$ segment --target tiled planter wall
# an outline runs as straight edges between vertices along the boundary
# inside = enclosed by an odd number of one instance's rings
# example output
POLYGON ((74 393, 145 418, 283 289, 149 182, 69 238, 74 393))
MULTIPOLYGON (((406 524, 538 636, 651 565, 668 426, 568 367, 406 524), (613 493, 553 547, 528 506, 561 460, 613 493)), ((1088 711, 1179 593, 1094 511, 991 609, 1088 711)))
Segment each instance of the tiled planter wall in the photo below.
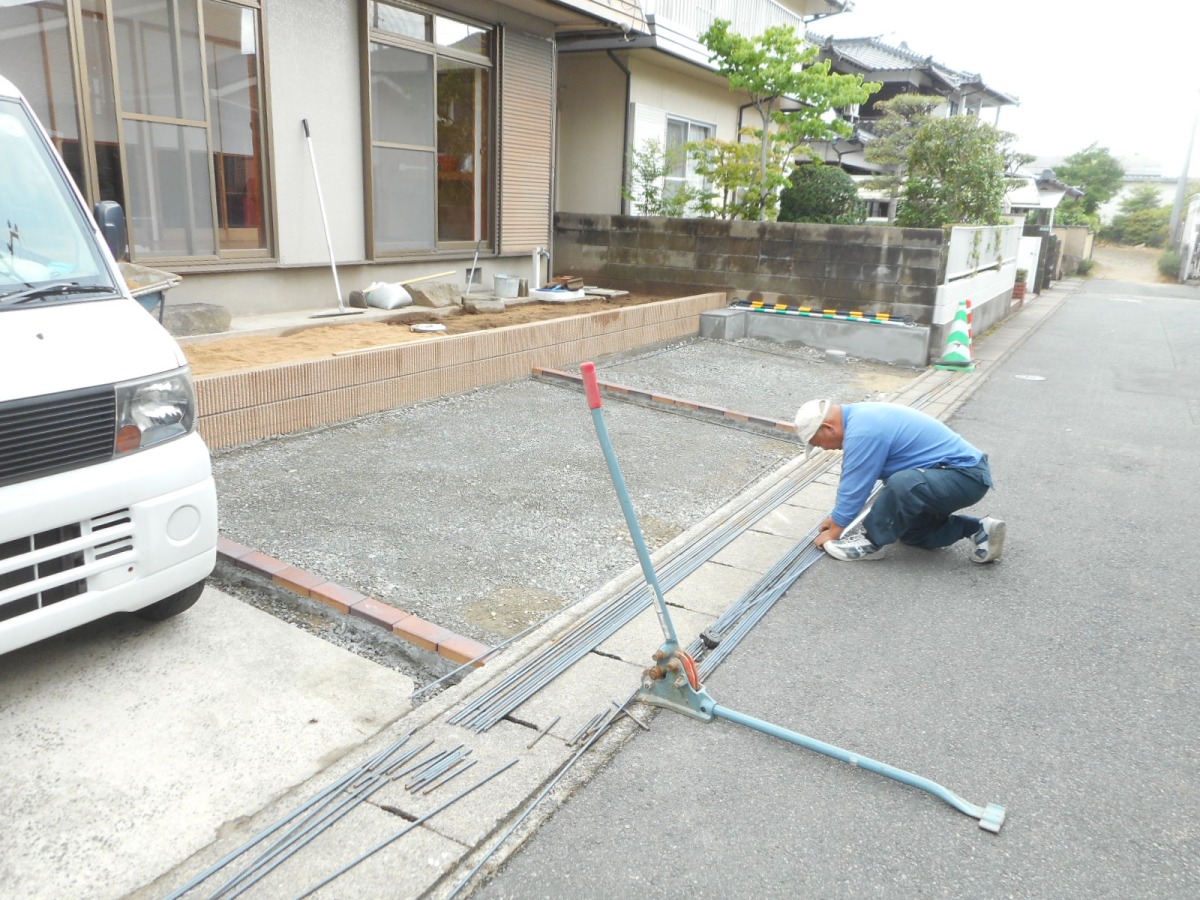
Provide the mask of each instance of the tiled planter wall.
POLYGON ((196 383, 200 413, 199 429, 210 449, 217 450, 273 436, 305 430, 449 394, 527 377, 535 366, 565 368, 591 358, 697 334, 700 313, 727 305, 727 295, 718 292, 517 326, 443 337, 343 356, 198 378, 196 383))

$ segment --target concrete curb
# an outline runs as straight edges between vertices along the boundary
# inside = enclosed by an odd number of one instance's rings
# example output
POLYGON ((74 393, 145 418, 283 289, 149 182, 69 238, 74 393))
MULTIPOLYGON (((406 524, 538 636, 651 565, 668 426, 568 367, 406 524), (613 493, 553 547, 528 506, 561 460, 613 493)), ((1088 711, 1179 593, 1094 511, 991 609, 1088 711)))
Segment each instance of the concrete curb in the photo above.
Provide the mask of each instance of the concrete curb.
POLYGON ((233 565, 286 590, 322 603, 336 612, 351 616, 389 632, 397 637, 458 664, 483 665, 482 659, 494 649, 472 639, 459 635, 382 601, 336 583, 223 537, 218 537, 217 560, 233 565))

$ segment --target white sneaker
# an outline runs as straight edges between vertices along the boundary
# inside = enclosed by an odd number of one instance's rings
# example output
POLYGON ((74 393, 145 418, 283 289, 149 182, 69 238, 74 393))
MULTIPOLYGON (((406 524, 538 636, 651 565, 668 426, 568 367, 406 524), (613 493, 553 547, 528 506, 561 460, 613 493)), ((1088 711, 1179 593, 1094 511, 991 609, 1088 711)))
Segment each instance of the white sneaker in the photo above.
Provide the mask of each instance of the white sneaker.
POLYGON ((852 536, 826 542, 822 547, 828 554, 839 560, 850 561, 865 559, 877 559, 883 556, 886 548, 875 545, 863 533, 858 533, 852 536))
POLYGON ((990 517, 982 518, 980 530, 970 538, 974 544, 970 557, 973 562, 982 564, 997 560, 1001 557, 1006 533, 1006 526, 1005 521, 990 517))

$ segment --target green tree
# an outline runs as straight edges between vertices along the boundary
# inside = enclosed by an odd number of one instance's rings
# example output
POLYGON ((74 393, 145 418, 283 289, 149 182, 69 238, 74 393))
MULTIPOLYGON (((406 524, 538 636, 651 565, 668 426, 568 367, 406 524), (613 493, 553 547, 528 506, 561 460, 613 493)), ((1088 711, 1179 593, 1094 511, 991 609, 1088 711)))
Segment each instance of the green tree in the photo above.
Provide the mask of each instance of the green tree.
POLYGON ((756 217, 757 180, 760 152, 757 144, 711 138, 694 144, 691 151, 696 174, 704 178, 711 188, 704 196, 699 197, 697 205, 700 215, 726 219, 756 217))
POLYGON ((1103 237, 1116 243, 1130 245, 1143 245, 1151 247, 1162 247, 1168 242, 1171 206, 1163 206, 1152 208, 1141 208, 1114 216, 1112 224, 1102 231, 1103 237))
POLYGON ((1152 185, 1139 185, 1121 200, 1119 208, 1121 214, 1127 215, 1146 210, 1151 210, 1164 206, 1159 190, 1152 185))
POLYGON ((866 204, 859 198, 857 186, 848 173, 836 166, 817 163, 809 163, 796 166, 791 173, 789 185, 781 191, 779 222, 806 222, 830 224, 860 224, 865 220, 866 204))
POLYGON ((1108 149, 1093 144, 1066 158, 1063 163, 1054 170, 1059 179, 1084 191, 1084 196, 1071 202, 1079 205, 1086 215, 1096 215, 1100 207, 1120 192, 1125 171, 1108 149))
POLYGON ((1055 211, 1054 224, 1065 226, 1081 225, 1086 226, 1098 234, 1101 230, 1101 226, 1099 214, 1088 214, 1080 201, 1075 198, 1064 198, 1055 211))
MULTIPOLYGON (((1164 203, 1159 190, 1152 185, 1140 185, 1121 200, 1118 214, 1114 216, 1111 224, 1101 232, 1103 237, 1116 243, 1130 245, 1143 245, 1151 247, 1165 247, 1169 241, 1170 221, 1174 202, 1164 203)), ((1184 198, 1189 199, 1200 190, 1200 181, 1188 182, 1184 198)))
POLYGON ((898 225, 914 227, 941 227, 953 224, 999 224, 1007 182, 1005 175, 1006 158, 1004 150, 1008 136, 974 116, 928 119, 916 132, 909 153, 909 174, 905 183, 897 217, 898 225))
POLYGON ((871 187, 884 191, 893 199, 900 195, 908 165, 909 150, 918 129, 944 101, 939 95, 900 94, 888 100, 877 102, 874 109, 883 115, 871 125, 876 139, 866 145, 864 156, 868 162, 887 167, 888 174, 881 175, 872 180, 871 187))
POLYGON ((807 45, 791 26, 777 26, 766 29, 761 36, 752 39, 731 32, 729 20, 716 19, 700 38, 719 74, 727 79, 732 89, 746 92, 760 119, 760 128, 752 130, 759 143, 756 200, 759 220, 765 220, 773 213, 780 188, 787 182, 786 165, 795 151, 807 142, 832 140, 852 133, 849 124, 828 112, 864 101, 881 86, 873 83, 864 84, 862 76, 831 74, 829 61, 818 61, 819 47, 807 45))
POLYGON ((649 216, 683 216, 694 197, 694 192, 687 188, 670 190, 665 179, 677 167, 679 155, 675 152, 667 153, 658 139, 649 139, 630 154, 630 187, 621 191, 624 197, 636 204, 640 215, 649 216))

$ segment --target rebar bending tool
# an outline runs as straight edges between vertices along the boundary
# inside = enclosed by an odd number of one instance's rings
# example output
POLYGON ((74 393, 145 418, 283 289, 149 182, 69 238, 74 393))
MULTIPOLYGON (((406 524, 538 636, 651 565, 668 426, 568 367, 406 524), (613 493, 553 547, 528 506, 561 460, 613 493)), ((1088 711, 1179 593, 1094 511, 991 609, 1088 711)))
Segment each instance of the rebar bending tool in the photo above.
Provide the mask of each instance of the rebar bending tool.
POLYGON ((979 807, 931 780, 724 707, 714 701, 700 682, 698 666, 692 656, 681 647, 606 429, 601 409, 602 401, 594 363, 588 361, 580 367, 588 405, 591 410, 598 437, 646 580, 652 591, 665 641, 653 655, 653 665, 645 670, 638 698, 643 702, 668 709, 704 722, 721 719, 750 728, 919 789, 933 795, 969 817, 977 820, 980 828, 998 834, 1005 818, 1005 807, 995 804, 979 807))

